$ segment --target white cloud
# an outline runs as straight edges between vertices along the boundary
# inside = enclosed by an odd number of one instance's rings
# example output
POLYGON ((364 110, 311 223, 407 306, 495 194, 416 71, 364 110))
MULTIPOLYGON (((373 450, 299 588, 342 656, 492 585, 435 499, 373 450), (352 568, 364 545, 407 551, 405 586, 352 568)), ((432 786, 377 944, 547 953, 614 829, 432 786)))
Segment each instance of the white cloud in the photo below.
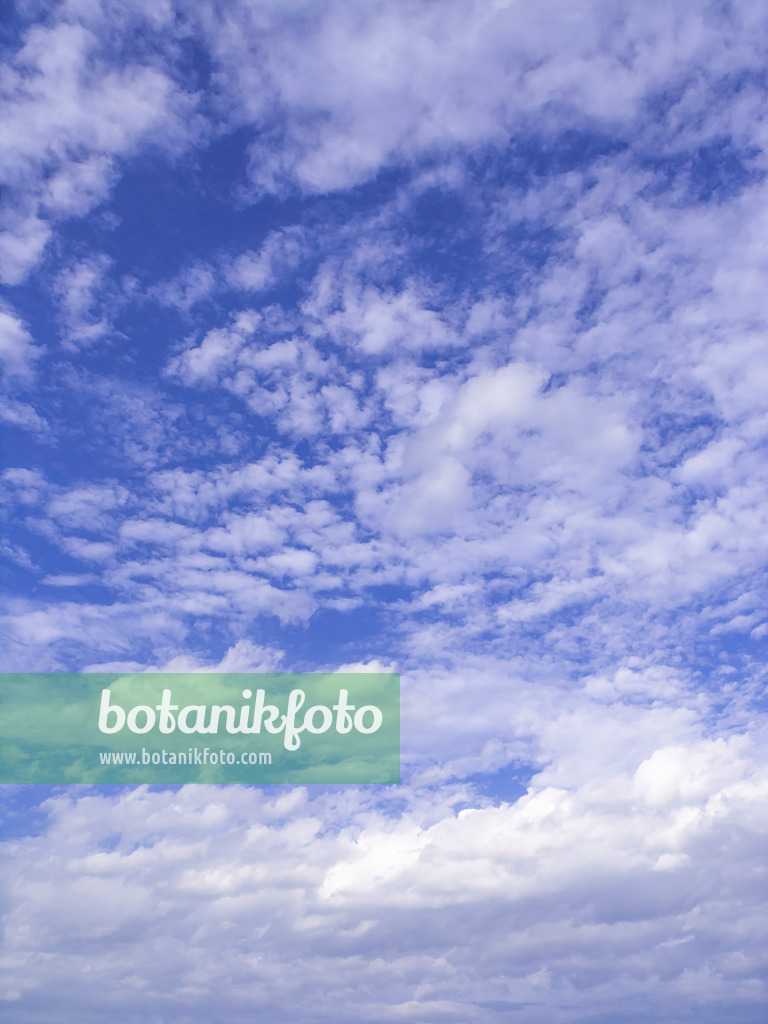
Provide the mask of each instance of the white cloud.
POLYGON ((414 286, 408 286, 399 293, 384 293, 372 286, 363 289, 353 284, 345 286, 338 310, 321 309, 316 302, 311 305, 312 312, 322 318, 322 329, 340 342, 359 346, 366 353, 376 354, 388 349, 406 350, 411 349, 449 348, 461 344, 455 332, 440 313, 429 307, 428 302, 414 286))
POLYGON ((187 384, 199 381, 216 380, 222 370, 228 369, 243 346, 247 338, 251 337, 261 322, 259 314, 249 309, 238 314, 229 328, 215 329, 207 333, 200 345, 189 348, 170 362, 169 373, 174 374, 178 373, 187 384))
POLYGON ((645 104, 672 84, 693 80, 670 115, 689 126, 694 120, 685 103, 705 106, 707 83, 742 66, 757 67, 757 54, 717 11, 681 2, 672 9, 654 1, 640 13, 627 11, 622 3, 599 0, 574 9, 554 0, 532 6, 457 0, 437 6, 427 3, 373 4, 362 13, 356 3, 340 3, 327 10, 305 2, 289 6, 232 4, 223 15, 201 6, 200 16, 227 95, 237 103, 239 118, 265 127, 252 149, 252 177, 258 188, 274 191, 295 183, 304 190, 321 192, 350 186, 375 176, 382 167, 445 150, 503 143, 517 129, 534 125, 545 134, 566 119, 572 124, 613 128, 620 124, 654 125, 645 104), (704 85, 696 74, 707 68, 704 85))
POLYGON ((227 672, 277 672, 285 656, 284 652, 257 644, 247 639, 241 639, 228 649, 222 658, 217 662, 208 663, 190 654, 175 654, 160 665, 147 666, 136 661, 108 662, 91 665, 83 670, 87 672, 173 672, 186 673, 197 672, 204 673, 227 672))
POLYGON ((31 380, 35 361, 42 353, 40 346, 35 345, 28 329, 9 307, 0 304, 0 364, 6 379, 27 382, 31 380))
POLYGON ((46 427, 46 421, 42 419, 31 405, 11 399, 0 397, 0 419, 11 425, 42 433, 46 427))
POLYGON ((247 292, 259 292, 267 290, 276 284, 280 278, 296 268, 305 254, 306 242, 303 231, 298 228, 290 228, 283 231, 274 231, 269 234, 258 251, 248 251, 233 259, 225 271, 229 284, 247 292))
POLYGON ((55 223, 63 218, 83 215, 104 199, 119 172, 116 161, 130 156, 142 145, 152 143, 172 151, 184 145, 186 138, 199 132, 193 118, 185 128, 178 115, 192 112, 190 103, 161 69, 137 64, 110 67, 102 48, 103 11, 96 9, 58 9, 47 25, 32 25, 17 52, 7 62, 0 83, 3 98, 2 129, 7 142, 0 158, 0 178, 14 199, 0 223, 0 275, 7 285, 21 282, 40 259, 55 223))
POLYGON ((746 907, 743 872, 762 843, 758 809, 766 794, 766 778, 753 772, 745 744, 702 744, 677 753, 682 788, 672 805, 638 802, 626 778, 608 776, 569 789, 538 785, 514 805, 468 804, 456 793, 454 808, 434 803, 427 818, 420 815, 427 792, 405 793, 406 809, 374 808, 364 791, 314 796, 299 789, 275 792, 187 787, 176 793, 137 789, 118 795, 61 795, 48 800, 46 831, 9 848, 5 870, 13 891, 6 918, 18 1021, 46 1013, 49 992, 66 993, 68 1007, 86 1022, 120 1004, 125 1020, 140 1020, 152 1005, 168 1000, 190 1015, 214 1004, 235 1022, 279 1005, 294 1018, 318 1012, 338 1020, 397 1019, 443 1020, 448 1007, 463 1019, 498 1020, 518 1004, 524 1021, 538 1020, 543 1010, 566 1021, 579 1020, 586 1003, 596 1020, 616 1020, 616 1005, 631 997, 651 1015, 679 1016, 695 1004, 703 1020, 714 1021, 707 1004, 724 999, 743 1020, 753 1020, 766 993, 755 979, 760 955, 760 906, 746 907), (35 956, 46 950, 47 986, 41 989, 34 971, 35 956), (704 971, 706 985, 692 986, 692 974, 704 971), (72 917, 72 907, 84 899, 89 909, 72 917), (121 936, 119 958, 112 947, 121 936))
POLYGON ((156 287, 153 293, 163 304, 173 306, 180 310, 188 311, 198 303, 210 297, 216 288, 217 280, 212 268, 203 264, 194 264, 185 268, 172 280, 156 287))
POLYGON ((57 277, 54 289, 60 308, 66 332, 65 336, 69 345, 75 348, 88 346, 112 332, 112 328, 105 311, 113 286, 108 276, 111 260, 101 255, 87 258, 61 271, 57 277))

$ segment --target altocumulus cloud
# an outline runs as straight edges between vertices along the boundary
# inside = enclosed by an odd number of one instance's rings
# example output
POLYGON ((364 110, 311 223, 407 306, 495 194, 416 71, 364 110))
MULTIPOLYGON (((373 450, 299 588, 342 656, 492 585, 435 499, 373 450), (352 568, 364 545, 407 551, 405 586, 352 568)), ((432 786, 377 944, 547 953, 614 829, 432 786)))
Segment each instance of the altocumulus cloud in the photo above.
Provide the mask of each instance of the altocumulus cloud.
POLYGON ((5 790, 3 999, 18 1024, 104 1021, 457 1021, 763 1021, 765 1010, 765 707, 766 419, 766 15, 755 3, 475 2, 69 2, 15 6, 4 26, 0 338, 4 422, 2 631, 5 670, 322 670, 354 665, 403 673, 403 786, 384 789, 5 790))

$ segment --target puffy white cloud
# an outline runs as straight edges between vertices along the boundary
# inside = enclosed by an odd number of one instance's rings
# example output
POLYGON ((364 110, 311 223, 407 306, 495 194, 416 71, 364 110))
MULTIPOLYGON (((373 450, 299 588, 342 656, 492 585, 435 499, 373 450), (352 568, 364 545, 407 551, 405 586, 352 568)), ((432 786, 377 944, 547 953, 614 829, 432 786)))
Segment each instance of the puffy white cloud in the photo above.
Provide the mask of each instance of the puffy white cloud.
POLYGON ((112 331, 112 326, 104 313, 108 294, 114 288, 107 273, 110 266, 110 260, 102 255, 84 259, 60 272, 56 280, 55 291, 60 307, 68 344, 75 348, 90 345, 112 331))
POLYGON ((297 267, 305 253, 305 241, 302 229, 290 228, 283 231, 276 231, 269 234, 258 252, 247 251, 234 259, 225 271, 228 282, 233 286, 247 292, 259 292, 264 291, 275 285, 280 278, 297 267))
POLYGON ((37 362, 43 354, 43 347, 35 343, 26 325, 7 304, 0 302, 0 418, 5 424, 43 434, 47 424, 31 404, 20 400, 14 395, 28 389, 34 384, 37 362))
POLYGON ((323 329, 339 340, 349 339, 349 343, 359 345, 363 352, 376 354, 386 349, 413 349, 450 347, 459 343, 455 333, 436 310, 429 308, 428 302, 413 287, 408 287, 398 294, 383 294, 372 286, 362 289, 353 286, 345 289, 339 311, 328 311, 322 321, 323 329))
POLYGON ((200 380, 217 379, 221 371, 229 368, 248 337, 252 335, 261 322, 261 315, 251 310, 247 310, 238 314, 229 328, 215 329, 207 333, 200 345, 188 348, 180 356, 174 357, 169 367, 169 373, 178 373, 187 384, 200 380))
POLYGON ((703 1020, 717 1021, 717 1003, 726 1000, 737 1020, 755 1021, 766 992, 755 979, 760 959, 760 905, 745 911, 746 870, 763 842, 759 812, 768 781, 752 769, 744 742, 701 742, 688 748, 653 751, 631 778, 604 776, 566 788, 537 785, 515 804, 477 804, 456 791, 445 806, 428 791, 414 791, 404 811, 386 801, 377 809, 363 790, 315 795, 299 789, 267 791, 188 787, 173 793, 135 789, 115 796, 72 792, 49 799, 44 833, 7 846, 5 871, 13 887, 5 922, 13 981, 5 993, 18 1021, 49 1019, 60 1000, 83 1021, 120 1008, 124 1020, 140 1020, 160 1004, 191 1021, 211 1007, 237 1021, 278 1006, 295 1018, 318 1013, 338 1020, 381 1019, 502 1019, 516 1006, 523 1020, 535 1021, 544 1010, 568 1021, 580 1019, 586 1002, 594 1020, 616 1020, 616 1005, 631 997, 650 1015, 680 1016, 695 1005, 703 1020), (47 984, 41 986, 33 964, 45 955, 47 984), (675 782, 663 781, 665 762, 674 765, 675 782), (658 799, 656 776, 672 798, 658 799))
MULTIPOLYGON (((455 1, 437 5, 426 3, 368 4, 363 12, 353 1, 322 7, 306 2, 291 4, 231 4, 222 12, 200 5, 199 16, 219 71, 219 79, 243 122, 254 122, 265 129, 252 148, 252 177, 257 188, 271 190, 294 186, 320 192, 349 187, 376 175, 381 168, 436 152, 505 142, 512 132, 534 125, 545 133, 558 128, 563 118, 576 125, 593 124, 603 128, 632 125, 635 130, 657 123, 648 106, 668 88, 684 92, 668 113, 670 129, 685 127, 686 141, 702 143, 707 129, 691 134, 691 107, 707 106, 707 85, 739 68, 759 68, 758 48, 751 46, 739 22, 750 18, 761 35, 765 25, 741 4, 733 21, 711 6, 705 10, 690 3, 646 4, 642 13, 628 11, 623 3, 597 0, 574 9, 554 0, 528 7, 519 4, 455 1)), ((758 99, 750 89, 741 120, 745 127, 758 99)))
POLYGON ((7 284, 19 284, 39 261, 57 220, 83 215, 104 199, 119 172, 116 161, 131 156, 142 145, 152 143, 173 150, 183 146, 187 137, 199 134, 194 118, 185 125, 180 115, 190 115, 190 102, 161 68, 134 63, 111 64, 102 34, 113 31, 101 5, 58 7, 47 24, 32 24, 21 45, 6 63, 0 81, 2 132, 6 141, 0 161, 0 178, 13 198, 0 223, 0 278, 7 284))
POLYGON ((35 344, 27 328, 8 306, 0 306, 0 363, 5 379, 27 382, 31 379, 35 360, 41 356, 41 348, 35 344))

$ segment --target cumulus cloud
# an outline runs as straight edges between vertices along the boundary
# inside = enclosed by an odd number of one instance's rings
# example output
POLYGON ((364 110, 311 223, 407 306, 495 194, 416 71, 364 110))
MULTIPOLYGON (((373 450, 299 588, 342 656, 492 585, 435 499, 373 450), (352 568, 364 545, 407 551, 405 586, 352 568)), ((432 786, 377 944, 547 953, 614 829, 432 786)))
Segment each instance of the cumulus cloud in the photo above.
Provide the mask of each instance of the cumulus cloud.
POLYGON ((84 259, 61 271, 56 282, 55 291, 60 307, 67 343, 75 348, 90 345, 110 332, 112 327, 105 313, 108 294, 114 287, 108 275, 110 260, 102 255, 84 259))
POLYGON ((43 353, 43 347, 35 343, 26 324, 19 318, 10 306, 0 302, 0 419, 7 425, 39 433, 45 432, 46 423, 31 404, 16 397, 21 391, 28 391, 34 382, 37 363, 43 353))
POLYGON ((27 381, 31 378, 35 361, 41 354, 40 347, 35 345, 27 328, 8 306, 2 306, 0 310, 0 360, 5 378, 27 381))
MULTIPOLYGON (((671 82, 692 83, 670 113, 670 121, 691 130, 687 107, 701 101, 711 81, 726 78, 735 66, 757 68, 757 55, 734 26, 756 18, 742 3, 733 21, 689 3, 645 5, 642 13, 628 12, 622 2, 597 2, 567 10, 556 0, 528 9, 515 4, 456 1, 436 7, 430 3, 370 5, 363 14, 354 2, 320 8, 310 3, 252 6, 232 3, 224 13, 202 6, 200 16, 228 93, 238 105, 239 117, 265 128, 251 149, 251 176, 258 190, 294 188, 322 192, 351 186, 374 176, 383 167, 452 148, 503 144, 510 134, 535 122, 546 133, 557 132, 562 118, 577 126, 592 125, 611 130, 649 125, 648 104, 671 82), (709 73, 702 82, 697 76, 704 66, 709 73)), ((750 90, 744 113, 757 100, 750 90)))
POLYGON ((12 197, 2 216, 0 240, 0 274, 5 284, 19 284, 39 261, 51 235, 52 225, 61 219, 82 216, 105 198, 118 173, 117 161, 133 154, 139 146, 151 142, 175 148, 183 144, 187 131, 178 115, 192 112, 189 103, 162 69, 130 61, 111 64, 101 35, 110 31, 104 8, 60 4, 48 23, 33 24, 7 63, 0 84, 3 100, 3 134, 7 140, 0 163, 0 178, 12 197))
POLYGON ((363 793, 316 795, 294 789, 272 794, 190 787, 175 793, 139 789, 114 797, 95 794, 53 796, 44 807, 49 825, 43 838, 17 840, 7 851, 6 872, 13 894, 5 916, 14 980, 6 995, 19 1019, 47 1019, 62 1002, 85 1021, 118 1007, 126 1020, 140 1020, 156 1005, 174 1005, 187 1020, 214 1004, 234 1020, 246 1020, 254 1008, 339 1019, 501 1019, 512 1011, 532 1022, 544 1011, 575 1021, 586 998, 596 1020, 616 1019, 615 1005, 631 997, 650 1015, 687 1013, 694 1004, 703 1020, 714 1021, 724 1000, 742 1020, 756 1020, 765 991, 754 979, 761 942, 758 904, 741 917, 746 868, 762 843, 757 809, 766 796, 766 778, 753 773, 744 743, 709 743, 690 751, 658 749, 628 778, 605 778, 571 791, 542 785, 514 804, 469 805, 459 792, 425 816, 420 806, 429 793, 415 791, 406 810, 374 805, 363 793), (33 962, 44 950, 48 967, 46 987, 40 987, 33 962), (85 970, 98 960, 99 979, 85 970), (86 906, 72 920, 73 905, 86 906))

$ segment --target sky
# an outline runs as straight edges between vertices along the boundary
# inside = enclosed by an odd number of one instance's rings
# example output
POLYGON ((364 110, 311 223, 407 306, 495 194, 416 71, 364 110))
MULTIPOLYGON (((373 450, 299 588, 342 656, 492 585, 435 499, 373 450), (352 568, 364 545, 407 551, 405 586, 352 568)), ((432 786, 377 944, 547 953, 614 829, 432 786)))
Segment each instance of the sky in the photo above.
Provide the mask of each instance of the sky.
POLYGON ((402 684, 401 786, 2 787, 2 1000, 13 1024, 279 1024, 648 1024, 761 1024, 768 1004, 766 573, 768 542, 766 271, 768 267, 768 12, 757 2, 565 0, 16 0, 0 14, 0 356, 3 429, 1 625, 3 671, 399 671, 402 684))

